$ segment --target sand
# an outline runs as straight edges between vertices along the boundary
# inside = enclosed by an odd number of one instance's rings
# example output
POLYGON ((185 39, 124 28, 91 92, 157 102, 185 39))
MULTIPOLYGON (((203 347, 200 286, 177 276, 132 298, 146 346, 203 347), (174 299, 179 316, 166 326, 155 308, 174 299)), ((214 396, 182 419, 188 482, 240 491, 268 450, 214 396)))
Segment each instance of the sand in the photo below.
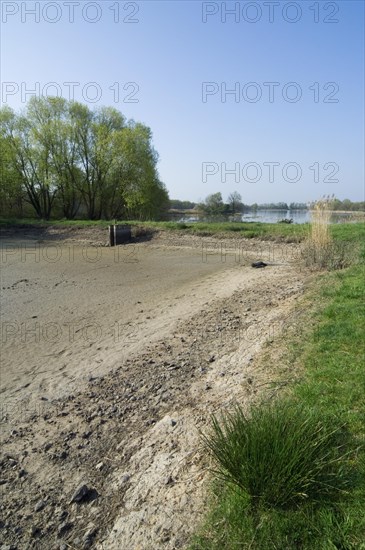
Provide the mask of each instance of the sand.
POLYGON ((187 543, 202 514, 206 488, 206 457, 200 446, 199 430, 208 425, 210 414, 238 400, 249 408, 272 378, 272 369, 258 370, 255 362, 264 346, 279 336, 288 324, 295 322, 297 298, 303 293, 307 275, 297 263, 297 248, 293 245, 179 236, 160 234, 149 240, 108 248, 102 230, 38 232, 26 229, 3 235, 1 266, 2 361, 1 378, 2 430, 3 446, 1 484, 4 495, 4 540, 21 548, 77 548, 130 549, 181 548, 187 543), (83 504, 69 503, 73 492, 84 481, 99 495, 83 504), (267 260, 269 267, 257 271, 249 266, 253 260, 267 260), (40 499, 46 505, 35 511, 40 499))

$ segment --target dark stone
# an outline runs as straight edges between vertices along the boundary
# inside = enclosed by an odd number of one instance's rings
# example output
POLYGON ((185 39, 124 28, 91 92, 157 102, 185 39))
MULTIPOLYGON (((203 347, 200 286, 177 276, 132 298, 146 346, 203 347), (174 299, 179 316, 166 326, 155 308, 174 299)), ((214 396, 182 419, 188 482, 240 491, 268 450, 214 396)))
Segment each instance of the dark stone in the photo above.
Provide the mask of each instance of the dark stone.
POLYGON ((261 261, 257 261, 259 262, 254 262, 250 265, 254 268, 263 268, 267 266, 268 264, 265 263, 261 261))
POLYGON ((83 484, 76 489, 76 490, 71 498, 70 503, 77 502, 75 503, 87 502, 93 500, 97 498, 98 494, 96 490, 88 487, 87 485, 83 484))
POLYGON ((69 531, 70 531, 73 526, 74 525, 70 522, 65 522, 61 524, 58 529, 58 536, 60 537, 62 536, 69 531))

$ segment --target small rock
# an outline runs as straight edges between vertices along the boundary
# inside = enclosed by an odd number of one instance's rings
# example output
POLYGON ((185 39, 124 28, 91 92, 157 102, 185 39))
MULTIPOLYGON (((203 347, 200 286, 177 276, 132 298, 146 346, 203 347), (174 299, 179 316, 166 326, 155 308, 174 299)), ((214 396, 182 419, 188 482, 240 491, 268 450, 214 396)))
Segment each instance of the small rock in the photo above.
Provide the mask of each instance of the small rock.
POLYGON ((34 509, 35 512, 41 511, 46 505, 45 501, 41 500, 37 502, 34 509))
POLYGON ((87 530, 84 535, 83 538, 83 548, 89 548, 92 544, 94 538, 98 530, 97 527, 92 523, 88 525, 87 530))
POLYGON ((68 512, 66 510, 62 510, 59 514, 57 519, 58 519, 59 522, 63 522, 66 518, 68 516, 68 512))
POLYGON ((258 262, 254 262, 250 265, 254 268, 263 268, 267 266, 268 264, 264 263, 266 262, 259 261, 258 262))
POLYGON ((94 489, 90 489, 87 485, 83 484, 76 489, 76 490, 71 498, 70 503, 74 502, 79 503, 88 500, 92 497, 97 495, 97 493, 94 489))
POLYGON ((41 530, 39 526, 35 525, 34 524, 31 528, 31 536, 34 537, 35 537, 41 533, 41 530))
POLYGON ((171 426, 175 426, 177 423, 177 421, 173 419, 171 419, 171 426))
POLYGON ((122 476, 121 477, 120 479, 121 483, 127 483, 130 479, 130 475, 127 473, 122 476))
POLYGON ((65 522, 61 524, 58 529, 58 536, 60 537, 62 536, 70 530, 73 526, 74 525, 70 522, 65 522))
POLYGON ((211 363, 215 361, 215 357, 213 354, 209 359, 209 363, 211 363))
POLYGON ((167 476, 164 480, 164 484, 166 485, 170 485, 170 484, 174 483, 174 478, 173 480, 172 476, 167 476))
POLYGON ((97 470, 100 471, 103 469, 104 465, 104 464, 105 463, 101 462, 97 464, 96 467, 97 470))

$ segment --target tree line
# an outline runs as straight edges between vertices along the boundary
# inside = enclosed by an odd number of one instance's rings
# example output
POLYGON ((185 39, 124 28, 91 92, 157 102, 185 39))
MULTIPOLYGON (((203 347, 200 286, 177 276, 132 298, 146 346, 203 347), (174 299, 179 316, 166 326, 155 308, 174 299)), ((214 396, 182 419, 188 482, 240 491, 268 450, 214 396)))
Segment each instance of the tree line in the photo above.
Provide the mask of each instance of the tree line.
POLYGON ((242 203, 242 196, 236 190, 228 196, 226 204, 223 200, 222 195, 220 192, 208 195, 204 201, 196 205, 196 209, 203 212, 208 215, 214 216, 225 215, 232 215, 246 211, 267 210, 305 210, 309 207, 304 203, 292 203, 288 204, 283 202, 259 204, 255 203, 250 205, 242 203))
MULTIPOLYGON (((205 200, 199 203, 195 203, 190 201, 170 200, 170 208, 176 210, 190 210, 195 209, 208 215, 216 216, 217 215, 228 215, 246 211, 269 210, 285 210, 289 211, 298 210, 311 210, 313 203, 290 202, 292 203, 280 202, 276 203, 248 204, 243 203, 241 195, 236 190, 227 197, 227 202, 224 202, 220 192, 208 195, 205 200)), ((353 202, 348 199, 340 200, 334 197, 331 201, 331 210, 338 211, 365 211, 365 202, 353 202)))
POLYGON ((18 113, 6 106, 0 109, 0 146, 2 154, 0 164, 0 195, 2 215, 22 214, 29 204, 31 212, 39 218, 49 220, 52 216, 73 219, 77 216, 95 220, 103 218, 136 219, 144 220, 161 218, 169 207, 169 197, 165 186, 159 179, 157 168, 158 155, 152 144, 152 131, 146 126, 132 120, 127 121, 123 114, 115 108, 105 107, 94 110, 83 104, 62 98, 32 97, 23 112, 18 113))

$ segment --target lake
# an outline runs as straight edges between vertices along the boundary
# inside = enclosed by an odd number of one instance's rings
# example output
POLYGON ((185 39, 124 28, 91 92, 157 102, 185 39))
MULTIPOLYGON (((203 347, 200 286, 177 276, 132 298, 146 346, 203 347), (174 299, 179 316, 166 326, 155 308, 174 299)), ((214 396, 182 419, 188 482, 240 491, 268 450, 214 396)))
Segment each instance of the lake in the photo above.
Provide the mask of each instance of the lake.
POLYGON ((252 222, 275 223, 286 218, 293 219, 293 222, 300 224, 310 222, 310 212, 306 210, 258 210, 256 211, 246 212, 233 218, 233 217, 226 218, 226 217, 217 218, 213 219, 198 215, 185 215, 181 216, 174 214, 171 216, 171 220, 182 222, 189 222, 236 221, 252 222))
MULTIPOLYGON (((172 221, 183 222, 213 222, 234 221, 270 223, 276 223, 283 219, 292 219, 294 224, 301 224, 311 222, 311 212, 308 210, 258 210, 256 211, 251 211, 240 214, 233 218, 232 216, 226 217, 209 218, 203 215, 187 215, 176 213, 170 213, 169 219, 172 221)), ((341 212, 332 212, 331 223, 339 223, 359 221, 364 221, 364 214, 360 212, 341 212)))

